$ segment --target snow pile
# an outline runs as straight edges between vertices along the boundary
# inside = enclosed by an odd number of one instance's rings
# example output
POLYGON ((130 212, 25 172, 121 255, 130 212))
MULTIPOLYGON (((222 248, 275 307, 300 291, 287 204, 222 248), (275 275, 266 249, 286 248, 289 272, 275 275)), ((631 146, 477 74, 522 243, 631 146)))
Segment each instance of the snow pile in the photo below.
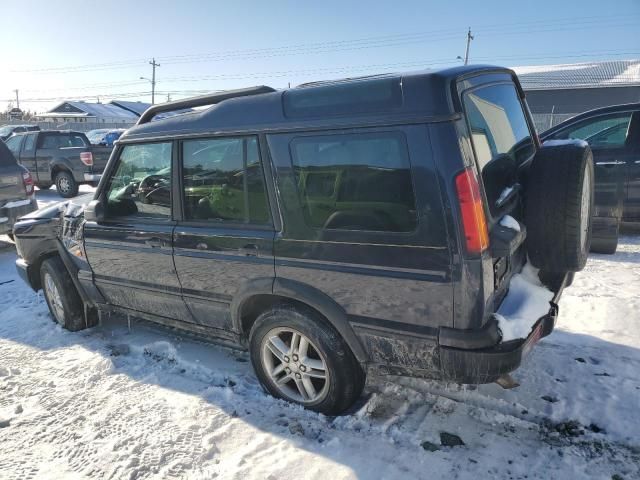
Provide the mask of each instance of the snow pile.
POLYGON ((550 302, 554 294, 542 285, 538 277, 538 271, 527 262, 521 273, 515 275, 511 281, 508 293, 494 317, 497 318, 502 335, 502 342, 527 337, 537 320, 548 313, 550 309, 550 302))
POLYGON ((521 228, 519 222, 515 219, 509 215, 504 215, 500 221, 500 225, 506 228, 519 232, 521 231, 521 228))

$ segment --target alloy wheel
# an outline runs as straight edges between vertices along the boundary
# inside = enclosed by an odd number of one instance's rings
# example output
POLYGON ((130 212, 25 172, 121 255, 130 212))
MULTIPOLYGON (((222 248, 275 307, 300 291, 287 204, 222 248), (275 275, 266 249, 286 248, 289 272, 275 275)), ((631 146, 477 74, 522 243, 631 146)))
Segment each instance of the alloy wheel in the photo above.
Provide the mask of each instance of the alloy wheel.
POLYGON ((278 390, 286 398, 304 404, 312 404, 320 402, 326 397, 329 389, 329 373, 325 359, 318 349, 309 338, 297 330, 286 327, 278 327, 269 331, 262 340, 261 353, 261 361, 263 369, 278 390))
POLYGON ((62 325, 64 325, 64 308, 61 296, 53 278, 49 273, 45 273, 44 280, 44 284, 45 292, 51 306, 56 321, 62 325))

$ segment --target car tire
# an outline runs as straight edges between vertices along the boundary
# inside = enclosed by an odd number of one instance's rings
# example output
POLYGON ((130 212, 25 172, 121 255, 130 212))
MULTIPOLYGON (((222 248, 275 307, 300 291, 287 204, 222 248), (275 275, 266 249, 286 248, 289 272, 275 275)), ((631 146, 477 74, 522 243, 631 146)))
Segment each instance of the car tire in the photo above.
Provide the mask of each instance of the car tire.
POLYGON ((341 413, 351 406, 361 394, 365 383, 365 373, 346 343, 334 328, 323 317, 313 310, 285 305, 281 305, 264 312, 256 319, 250 334, 250 353, 253 366, 258 378, 265 390, 273 396, 303 405, 305 408, 328 415, 335 415, 341 413), (299 335, 297 343, 293 334, 299 335), (304 340, 307 346, 303 350, 304 340))
POLYGON ((571 286, 574 280, 575 272, 561 273, 544 271, 540 271, 538 274, 541 283, 551 290, 555 292, 559 289, 563 280, 566 274, 566 278, 564 286, 565 288, 571 286))
POLYGON ((64 264, 59 257, 52 257, 43 262, 40 269, 40 279, 45 299, 52 317, 59 324, 64 328, 70 331, 77 331, 87 328, 84 316, 84 310, 82 301, 64 264))
POLYGON ((75 180, 70 172, 66 171, 61 171, 56 174, 55 178, 55 182, 56 188, 60 196, 66 198, 70 198, 75 197, 78 193, 79 188, 79 184, 75 180))
POLYGON ((527 250, 530 262, 539 269, 550 272, 574 272, 582 270, 585 266, 591 243, 593 202, 594 176, 593 158, 588 144, 573 144, 545 147, 538 151, 528 172, 525 220, 527 228, 527 250))
POLYGON ((612 255, 616 253, 619 237, 620 222, 619 219, 615 229, 615 235, 606 238, 598 237, 593 238, 592 241, 590 251, 595 253, 612 255))

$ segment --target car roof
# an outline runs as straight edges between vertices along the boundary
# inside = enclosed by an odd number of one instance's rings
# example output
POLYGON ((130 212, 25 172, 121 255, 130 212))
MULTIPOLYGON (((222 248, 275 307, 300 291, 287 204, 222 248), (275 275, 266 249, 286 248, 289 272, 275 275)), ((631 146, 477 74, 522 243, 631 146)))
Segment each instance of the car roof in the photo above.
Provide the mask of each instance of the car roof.
MULTIPOLYGON (((224 99, 208 108, 130 127, 120 138, 121 143, 131 140, 217 133, 242 133, 294 128, 334 126, 340 124, 387 121, 391 118, 397 119, 411 117, 449 118, 458 113, 452 99, 452 85, 463 79, 481 75, 502 74, 502 80, 508 75, 517 82, 514 72, 506 68, 487 65, 475 65, 450 68, 441 70, 379 75, 307 83, 291 89, 276 91, 267 87, 256 88, 257 94, 224 99), (366 98, 365 92, 380 90, 385 84, 399 85, 401 99, 399 103, 367 111, 346 110, 336 113, 313 114, 314 106, 305 107, 305 102, 309 105, 322 96, 340 96, 339 90, 350 89, 344 97, 346 102, 356 106, 352 93, 359 97, 366 98), (291 106, 294 98, 299 98, 299 111, 308 113, 297 114, 291 106)), ((143 114, 143 119, 153 117, 143 114)))
POLYGON ((603 107, 590 110, 577 115, 563 121, 545 131, 540 134, 540 138, 542 139, 561 130, 567 126, 592 117, 613 113, 629 111, 640 111, 640 103, 629 103, 627 104, 622 104, 603 107))

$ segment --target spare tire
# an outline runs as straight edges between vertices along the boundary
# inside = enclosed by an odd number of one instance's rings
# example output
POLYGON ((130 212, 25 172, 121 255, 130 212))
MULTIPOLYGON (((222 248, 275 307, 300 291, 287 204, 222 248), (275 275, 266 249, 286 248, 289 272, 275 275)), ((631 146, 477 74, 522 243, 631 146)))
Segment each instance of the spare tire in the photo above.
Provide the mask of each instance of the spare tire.
POLYGON ((575 272, 584 269, 591 242, 594 178, 594 170, 592 153, 585 141, 543 147, 537 153, 528 172, 526 196, 525 219, 527 230, 527 249, 530 262, 536 267, 547 272, 575 272))

